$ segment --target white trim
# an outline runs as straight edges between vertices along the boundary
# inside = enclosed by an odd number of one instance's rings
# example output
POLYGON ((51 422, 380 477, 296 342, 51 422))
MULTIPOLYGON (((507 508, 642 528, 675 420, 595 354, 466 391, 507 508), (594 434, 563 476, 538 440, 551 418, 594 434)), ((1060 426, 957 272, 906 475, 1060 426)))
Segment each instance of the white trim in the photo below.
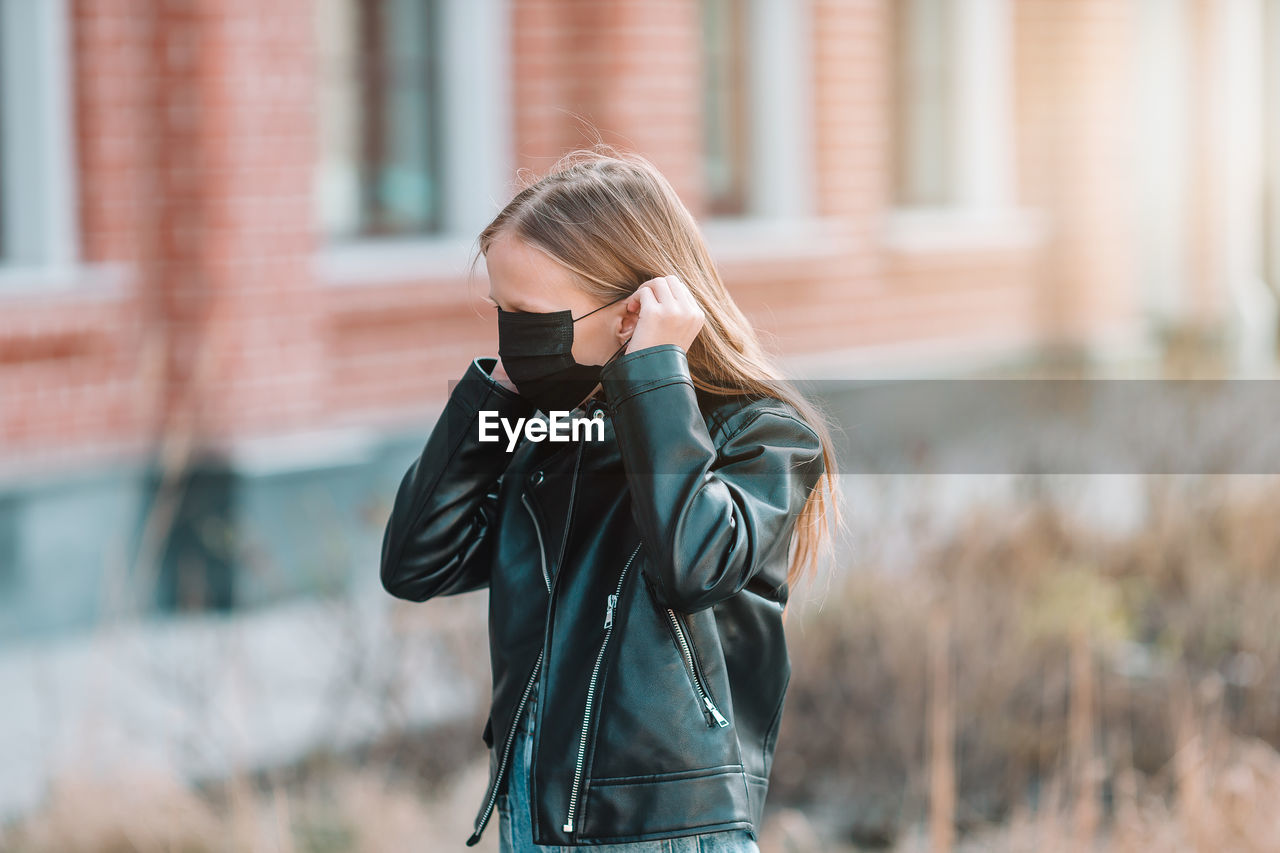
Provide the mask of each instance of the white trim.
POLYGON ((514 194, 510 178, 513 172, 511 89, 511 0, 470 0, 464 4, 441 0, 439 8, 442 29, 440 67, 443 76, 441 118, 446 134, 442 139, 443 234, 361 239, 322 244, 312 261, 315 273, 322 282, 343 285, 464 275, 479 232, 514 194))
MULTIPOLYGON (((980 373, 1003 371, 1015 373, 1022 367, 1040 367, 1051 350, 1034 330, 1016 330, 997 336, 962 335, 810 353, 785 355, 778 358, 786 379, 801 381, 870 381, 936 378, 968 378, 980 373)), ((1137 377, 1157 375, 1160 368, 1160 347, 1152 334, 1129 323, 1096 331, 1079 343, 1094 378, 1123 375, 1137 377)))
POLYGON ((70 266, 78 262, 77 183, 72 87, 70 64, 73 55, 67 0, 0 0, 0 62, 1 108, 5 111, 0 124, 4 195, 4 253, 0 266, 70 266))
POLYGON ((799 259, 846 255, 856 247, 856 224, 853 220, 838 217, 779 219, 725 217, 702 220, 698 226, 705 239, 710 253, 716 261, 769 260, 788 258, 799 259))
MULTIPOLYGON (((477 249, 477 236, 467 237, 413 238, 383 238, 321 248, 313 258, 313 271, 317 278, 329 284, 380 284, 429 278, 459 278, 470 274, 470 259, 477 249)), ((759 218, 716 217, 700 221, 699 228, 715 261, 735 261, 820 258, 844 255, 856 248, 856 221, 838 217, 777 219, 759 218)), ((483 272, 485 259, 480 255, 476 267, 483 272)))
POLYGON ((438 237, 394 237, 367 239, 320 247, 312 258, 313 273, 321 283, 336 285, 382 284, 393 281, 407 281, 428 278, 455 278, 467 275, 470 255, 476 249, 476 237, 442 236, 438 237))
POLYGON ((1011 249, 1030 248, 1043 244, 1048 235, 1051 220, 1043 211, 1025 208, 1008 208, 1004 209, 949 207, 895 208, 886 212, 882 221, 882 246, 901 251, 961 251, 979 249, 1011 249))
POLYGON ((85 297, 99 297, 110 301, 126 295, 128 282, 135 271, 130 265, 118 262, 92 264, 67 266, 40 265, 34 266, 0 265, 0 299, 69 296, 79 300, 85 297))
POLYGON ((1032 362, 1042 346, 1040 339, 1031 331, 1015 331, 999 337, 968 334, 876 345, 864 345, 839 350, 779 356, 778 360, 787 379, 802 381, 847 381, 893 379, 963 377, 978 371, 1013 362, 1032 362))

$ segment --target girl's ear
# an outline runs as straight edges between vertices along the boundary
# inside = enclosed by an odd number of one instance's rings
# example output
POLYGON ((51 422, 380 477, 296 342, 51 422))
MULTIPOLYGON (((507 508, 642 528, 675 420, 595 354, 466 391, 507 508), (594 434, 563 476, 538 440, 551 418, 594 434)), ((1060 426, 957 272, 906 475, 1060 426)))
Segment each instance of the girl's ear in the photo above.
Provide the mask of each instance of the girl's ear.
POLYGON ((633 333, 638 322, 639 316, 639 312, 632 312, 628 311, 620 318, 617 330, 617 334, 620 339, 625 339, 630 337, 633 333))

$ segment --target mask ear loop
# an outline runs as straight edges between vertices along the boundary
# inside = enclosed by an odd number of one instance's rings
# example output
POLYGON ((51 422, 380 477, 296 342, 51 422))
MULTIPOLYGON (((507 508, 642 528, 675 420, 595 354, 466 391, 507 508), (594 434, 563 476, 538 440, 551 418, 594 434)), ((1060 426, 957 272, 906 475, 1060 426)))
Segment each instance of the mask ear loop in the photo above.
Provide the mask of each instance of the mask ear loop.
MULTIPOLYGON (((601 367, 601 369, 615 361, 630 343, 631 338, 629 336, 610 357, 606 361, 601 367)), ((600 398, 600 391, 597 389, 588 399, 588 401, 600 398)), ((608 306, 600 306, 604 308, 608 306)))
MULTIPOLYGON (((628 293, 585 314, 578 318, 572 320, 572 322, 582 319, 602 309, 628 298, 634 294, 628 293)), ((606 361, 602 367, 611 363, 625 350, 630 341, 630 336, 606 361)), ((588 401, 599 398, 599 391, 597 390, 588 399, 588 401)))
POLYGON ((624 295, 589 312, 577 318, 572 318, 572 322, 576 322, 594 313, 631 296, 633 294, 624 294, 624 295))
POLYGON ((623 352, 630 342, 630 336, 610 357, 605 363, 606 366, 619 357, 619 354, 623 352))
MULTIPOLYGON (((610 357, 601 368, 602 369, 609 364, 616 360, 630 342, 630 338, 627 339, 610 357)), ((601 390, 596 390, 587 400, 588 404, 591 400, 600 399, 601 397, 601 390)))
MULTIPOLYGON (((626 347, 630 341, 630 336, 606 361, 605 365, 612 363, 626 347)), ((634 294, 629 293, 622 296, 605 305, 588 313, 593 313, 603 308, 628 298, 634 294)), ((584 317, 589 315, 583 315, 584 317)))

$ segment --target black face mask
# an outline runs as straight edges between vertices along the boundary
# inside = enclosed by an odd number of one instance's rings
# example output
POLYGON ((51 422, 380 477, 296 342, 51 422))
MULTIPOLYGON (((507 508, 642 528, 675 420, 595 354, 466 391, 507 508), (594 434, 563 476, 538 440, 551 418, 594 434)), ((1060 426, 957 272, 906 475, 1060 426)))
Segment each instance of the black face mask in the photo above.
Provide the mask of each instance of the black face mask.
MULTIPOLYGON (((498 352, 504 369, 520 394, 543 412, 567 411, 577 406, 598 383, 604 365, 581 365, 574 360, 572 350, 574 322, 632 295, 627 294, 575 319, 569 309, 553 312, 508 312, 498 309, 498 352)), ((625 342, 604 364, 612 362, 627 347, 625 342)))

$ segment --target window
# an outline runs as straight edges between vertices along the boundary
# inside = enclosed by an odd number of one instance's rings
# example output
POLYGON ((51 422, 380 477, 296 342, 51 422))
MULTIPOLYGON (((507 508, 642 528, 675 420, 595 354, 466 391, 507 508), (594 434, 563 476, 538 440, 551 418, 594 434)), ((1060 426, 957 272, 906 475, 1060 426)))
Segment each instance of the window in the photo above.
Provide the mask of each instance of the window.
MULTIPOLYGON (((2 62, 0 62, 0 262, 6 257, 6 242, 5 238, 6 224, 6 205, 4 201, 6 197, 5 164, 6 159, 5 155, 4 138, 6 128, 5 105, 7 101, 5 94, 7 76, 2 62)), ((0 11, 0 55, 2 55, 5 42, 5 27, 3 11, 0 11)))
POLYGON ((318 276, 332 284, 368 283, 464 272, 474 237, 510 194, 509 183, 513 167, 510 42, 511 0, 316 0, 318 110, 318 146, 316 170, 316 223, 324 239, 316 258, 318 276))
POLYGON ((15 493, 0 495, 0 593, 7 599, 18 591, 19 583, 19 568, 21 564, 20 537, 21 527, 20 520, 21 502, 15 493))
POLYGON ((441 228, 441 173, 439 129, 442 125, 439 64, 440 13, 434 0, 322 0, 319 5, 320 156, 317 197, 323 232, 331 238, 432 233, 441 228))
POLYGON ((699 0, 702 61, 703 165, 708 214, 723 226, 755 228, 762 223, 794 222, 813 216, 812 109, 812 41, 810 0, 699 0))
POLYGON ((704 0, 701 4, 703 49, 703 87, 705 111, 704 156, 708 212, 712 215, 742 215, 747 211, 748 147, 750 139, 745 58, 747 51, 746 7, 741 0, 704 0))
POLYGON ((1013 203, 1011 186, 1013 161, 1011 0, 901 0, 892 4, 894 37, 895 170, 894 193, 898 207, 989 209, 1006 208, 1013 203))
POLYGON ((75 228, 73 122, 69 66, 71 51, 66 0, 0 0, 0 267, 28 269, 70 265, 75 259, 78 239, 75 228))
POLYGON ((956 66, 959 57, 954 38, 956 7, 952 0, 901 0, 892 5, 894 48, 896 58, 894 131, 898 142, 893 174, 895 199, 902 206, 951 205, 959 202, 957 167, 954 154, 958 148, 956 66))
POLYGON ((1012 0, 898 0, 889 6, 892 17, 892 55, 893 209, 886 219, 886 241, 900 248, 971 248, 984 242, 999 247, 1027 245, 1043 239, 1045 222, 1040 212, 1017 209, 1013 191, 1012 0))

